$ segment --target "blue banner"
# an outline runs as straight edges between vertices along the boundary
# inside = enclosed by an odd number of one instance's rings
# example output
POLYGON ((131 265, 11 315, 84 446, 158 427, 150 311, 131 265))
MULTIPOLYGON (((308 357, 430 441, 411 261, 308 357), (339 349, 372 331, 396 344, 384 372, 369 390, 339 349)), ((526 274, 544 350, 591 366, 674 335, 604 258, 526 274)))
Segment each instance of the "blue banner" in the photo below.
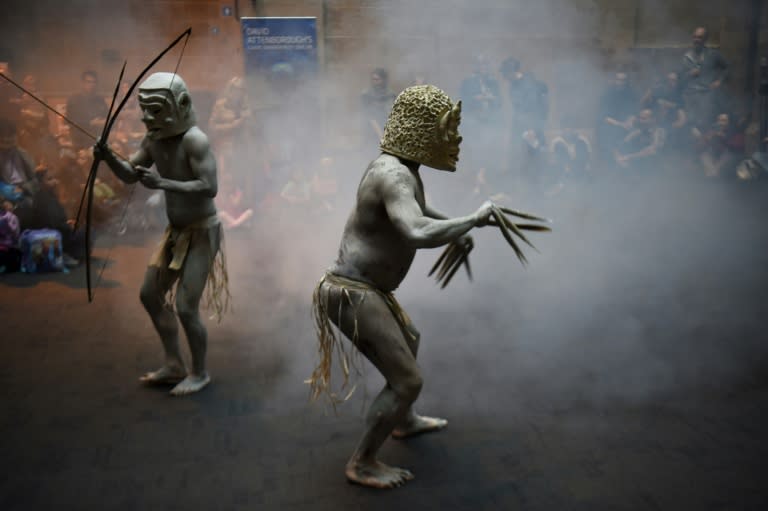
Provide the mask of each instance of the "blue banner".
POLYGON ((241 18, 243 39, 247 73, 273 70, 275 66, 288 65, 298 74, 309 71, 313 72, 317 70, 317 41, 316 18, 312 17, 257 17, 253 18, 241 18))

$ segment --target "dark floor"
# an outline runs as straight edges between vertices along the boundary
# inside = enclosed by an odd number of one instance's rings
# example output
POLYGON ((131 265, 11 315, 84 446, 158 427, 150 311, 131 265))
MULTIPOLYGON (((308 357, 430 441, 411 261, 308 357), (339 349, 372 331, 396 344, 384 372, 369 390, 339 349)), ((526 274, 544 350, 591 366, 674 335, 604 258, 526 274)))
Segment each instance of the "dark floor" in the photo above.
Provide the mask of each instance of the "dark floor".
MULTIPOLYGON (((171 398, 166 391, 138 386, 136 376, 160 363, 160 347, 137 298, 139 282, 154 239, 134 235, 99 242, 97 271, 108 261, 92 304, 86 303, 83 268, 66 275, 0 275, 0 440, 0 510, 385 510, 768 510, 768 349, 764 332, 768 315, 768 195, 764 191, 696 183, 681 190, 628 187, 547 198, 529 206, 556 219, 555 233, 535 238, 541 254, 530 252, 531 265, 523 271, 496 232, 480 232, 476 238, 473 284, 461 274, 442 292, 424 276, 437 251, 421 254, 398 296, 422 332, 421 360, 425 379, 419 410, 449 418, 449 428, 437 434, 384 444, 382 460, 412 469, 417 479, 396 491, 376 491, 346 484, 342 468, 361 431, 362 389, 335 415, 307 402, 307 388, 301 383, 311 370, 315 351, 308 302, 313 282, 332 259, 340 228, 337 218, 326 228, 315 226, 309 240, 300 226, 271 226, 292 233, 288 242, 262 232, 230 233, 227 243, 236 309, 221 325, 209 321, 212 386, 188 398, 171 398)), ((368 395, 382 382, 370 367, 366 369, 368 395)))

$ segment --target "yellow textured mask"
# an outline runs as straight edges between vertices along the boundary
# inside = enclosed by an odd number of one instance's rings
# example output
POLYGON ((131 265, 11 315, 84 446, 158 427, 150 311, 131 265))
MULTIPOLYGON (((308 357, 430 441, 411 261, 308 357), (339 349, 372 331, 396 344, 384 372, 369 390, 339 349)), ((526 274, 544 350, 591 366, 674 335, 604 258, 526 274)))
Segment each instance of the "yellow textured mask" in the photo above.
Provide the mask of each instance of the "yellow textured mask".
POLYGON ((405 89, 397 98, 387 121, 380 147, 381 151, 437 169, 452 171, 456 169, 461 138, 458 133, 458 126, 460 122, 461 102, 454 104, 446 93, 432 85, 420 85, 405 89))

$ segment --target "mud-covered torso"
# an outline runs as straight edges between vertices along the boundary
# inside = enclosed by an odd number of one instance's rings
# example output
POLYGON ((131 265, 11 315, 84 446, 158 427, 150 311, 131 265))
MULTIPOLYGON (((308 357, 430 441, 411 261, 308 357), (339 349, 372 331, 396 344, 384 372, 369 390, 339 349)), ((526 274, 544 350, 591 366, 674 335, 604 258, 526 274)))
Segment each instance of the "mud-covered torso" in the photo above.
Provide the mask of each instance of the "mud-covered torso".
MULTIPOLYGON (((151 158, 154 162, 160 176, 166 179, 177 181, 191 181, 199 178, 192 171, 189 161, 189 156, 184 147, 184 137, 192 130, 198 130, 194 127, 184 134, 159 140, 148 141, 145 146, 151 158)), ((195 223, 216 213, 215 200, 203 193, 181 193, 166 190, 165 194, 167 214, 169 223, 176 227, 183 227, 195 223)))
POLYGON ((365 173, 358 188, 356 204, 347 221, 340 244, 338 257, 331 269, 333 273, 372 284, 386 293, 397 288, 405 277, 414 259, 416 250, 395 227, 389 217, 383 199, 381 189, 384 180, 400 179, 405 180, 414 191, 415 197, 420 206, 424 208, 423 186, 417 173, 409 171, 395 156, 384 154, 371 163, 365 173))

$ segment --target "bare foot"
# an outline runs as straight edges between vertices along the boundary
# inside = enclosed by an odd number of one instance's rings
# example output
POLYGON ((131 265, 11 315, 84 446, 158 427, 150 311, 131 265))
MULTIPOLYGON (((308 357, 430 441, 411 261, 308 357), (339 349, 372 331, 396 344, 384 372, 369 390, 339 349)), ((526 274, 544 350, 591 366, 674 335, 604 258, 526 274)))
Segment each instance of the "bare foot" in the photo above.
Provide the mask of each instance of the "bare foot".
POLYGON ((197 392, 204 388, 210 381, 210 376, 206 372, 202 376, 196 375, 189 375, 169 392, 175 396, 185 395, 197 392))
POLYGON ((440 430, 446 427, 447 423, 445 419, 422 416, 414 414, 409 417, 392 431, 392 437, 399 439, 411 436, 440 430))
POLYGON ((151 385, 174 384, 178 383, 186 377, 186 371, 182 367, 166 365, 155 371, 146 373, 139 378, 140 382, 151 385))
POLYGON ((398 487, 402 485, 407 481, 414 479, 414 475, 409 470, 389 466, 377 461, 370 463, 365 463, 361 461, 348 463, 345 472, 349 481, 361 485, 384 489, 398 487))

